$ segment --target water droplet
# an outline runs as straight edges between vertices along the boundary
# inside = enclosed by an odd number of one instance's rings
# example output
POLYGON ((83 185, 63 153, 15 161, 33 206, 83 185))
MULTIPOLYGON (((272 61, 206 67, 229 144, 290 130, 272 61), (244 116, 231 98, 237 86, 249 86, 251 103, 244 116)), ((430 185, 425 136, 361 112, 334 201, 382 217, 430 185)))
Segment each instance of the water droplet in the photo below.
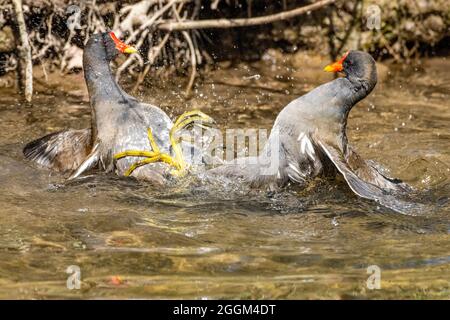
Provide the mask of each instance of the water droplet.
POLYGON ((339 222, 338 222, 336 217, 335 217, 331 220, 331 224, 336 227, 339 226, 339 222))

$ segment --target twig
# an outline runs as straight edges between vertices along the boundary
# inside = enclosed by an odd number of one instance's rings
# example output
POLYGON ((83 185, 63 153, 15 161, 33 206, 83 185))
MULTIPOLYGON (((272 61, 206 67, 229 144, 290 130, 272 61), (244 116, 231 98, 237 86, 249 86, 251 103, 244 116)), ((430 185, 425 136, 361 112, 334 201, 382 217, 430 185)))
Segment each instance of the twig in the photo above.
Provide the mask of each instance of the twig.
POLYGON ((291 10, 275 14, 253 18, 235 19, 211 19, 195 21, 190 20, 177 22, 175 21, 165 22, 158 25, 158 28, 161 29, 170 31, 175 30, 183 30, 209 28, 226 28, 250 26, 272 23, 272 22, 289 19, 321 8, 332 3, 336 2, 336 0, 322 0, 309 5, 291 10))
POLYGON ((159 10, 154 13, 153 15, 147 22, 143 24, 137 29, 127 38, 126 43, 130 43, 131 41, 135 39, 135 37, 145 29, 153 25, 158 18, 162 15, 169 9, 173 6, 172 5, 180 1, 181 0, 171 0, 159 10))
POLYGON ((21 44, 18 48, 18 53, 20 60, 20 72, 24 87, 24 94, 26 101, 31 102, 33 89, 32 59, 31 49, 28 38, 24 16, 22 8, 22 0, 13 0, 14 10, 15 10, 17 23, 20 39, 21 44))
POLYGON ((196 76, 196 54, 194 46, 192 40, 189 35, 187 31, 182 31, 182 33, 186 40, 189 46, 189 48, 191 55, 191 73, 189 81, 185 91, 186 96, 189 96, 192 87, 196 76))
MULTIPOLYGON (((185 39, 188 44, 191 56, 191 73, 189 81, 185 91, 185 95, 188 96, 190 95, 190 92, 195 80, 197 60, 196 51, 194 44, 188 32, 186 31, 181 31, 181 32, 185 39)), ((183 4, 181 4, 177 11, 176 6, 172 6, 172 10, 177 21, 181 21, 179 14, 182 8, 183 4)))
POLYGON ((347 44, 347 42, 353 30, 356 25, 360 20, 357 14, 359 4, 361 3, 361 0, 357 0, 354 4, 351 14, 353 18, 349 27, 346 31, 345 35, 341 42, 340 46, 336 52, 337 53, 339 54, 347 44))
POLYGON ((168 40, 170 36, 170 33, 167 33, 162 40, 157 46, 153 47, 149 50, 148 58, 148 62, 145 63, 146 65, 144 69, 140 74, 132 90, 134 92, 136 91, 139 86, 144 80, 145 76, 147 75, 150 70, 150 69, 156 58, 157 57, 168 40))
MULTIPOLYGON (((122 72, 130 66, 135 59, 139 59, 139 55, 137 54, 131 54, 127 59, 117 70, 115 78, 116 78, 116 81, 119 81, 120 77, 122 72)), ((150 30, 146 29, 141 35, 140 39, 136 45, 135 44, 135 48, 139 50, 143 43, 146 37, 150 30)))

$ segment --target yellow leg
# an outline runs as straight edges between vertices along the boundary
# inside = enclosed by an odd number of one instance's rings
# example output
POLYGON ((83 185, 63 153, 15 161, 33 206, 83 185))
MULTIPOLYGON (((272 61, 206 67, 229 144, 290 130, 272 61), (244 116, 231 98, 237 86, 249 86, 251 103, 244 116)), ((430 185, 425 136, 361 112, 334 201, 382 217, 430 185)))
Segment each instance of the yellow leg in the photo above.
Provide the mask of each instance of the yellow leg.
POLYGON ((188 126, 190 124, 195 124, 195 122, 200 121, 204 122, 206 124, 211 124, 209 125, 215 124, 215 121, 209 116, 202 112, 198 110, 194 110, 192 111, 186 112, 179 116, 175 122, 173 126, 172 130, 177 131, 181 130, 188 126))
POLYGON ((114 155, 114 159, 119 159, 130 156, 135 157, 143 157, 147 158, 136 162, 130 166, 128 170, 124 173, 125 177, 131 175, 134 170, 139 167, 150 163, 159 162, 163 162, 180 170, 180 165, 169 155, 161 152, 155 141, 150 127, 147 131, 149 142, 152 148, 152 151, 131 150, 127 150, 114 155))
POLYGON ((194 125, 200 122, 205 125, 212 125, 216 122, 209 116, 202 112, 198 110, 194 110, 192 111, 186 112, 178 117, 170 131, 169 137, 171 145, 175 155, 175 159, 180 166, 180 167, 177 171, 173 171, 172 174, 177 175, 177 176, 182 175, 187 166, 183 156, 181 147, 179 143, 180 139, 176 137, 176 133, 184 129, 192 124, 194 125))
POLYGON ((114 159, 119 159, 130 156, 137 157, 146 157, 148 158, 153 157, 157 155, 155 152, 149 151, 130 150, 127 150, 114 155, 114 159))
POLYGON ((152 134, 151 128, 147 129, 147 134, 152 151, 131 150, 127 150, 114 155, 114 159, 120 159, 126 157, 144 157, 145 159, 133 163, 124 175, 127 176, 131 175, 134 170, 139 167, 150 163, 163 162, 175 168, 175 170, 171 170, 171 174, 175 176, 180 176, 184 174, 187 167, 187 164, 184 159, 179 141, 180 139, 175 138, 176 133, 192 124, 194 125, 200 122, 205 125, 210 126, 216 123, 212 118, 200 111, 195 110, 184 113, 178 117, 170 131, 169 136, 171 145, 175 155, 174 157, 161 152, 152 134))
POLYGON ((152 157, 141 160, 136 162, 132 164, 124 174, 124 176, 130 176, 135 169, 139 167, 147 164, 156 162, 159 160, 159 156, 155 156, 157 157, 152 157))
POLYGON ((154 139, 151 128, 149 128, 148 127, 147 132, 148 139, 153 151, 157 153, 160 153, 159 147, 154 139))
POLYGON ((115 159, 120 159, 128 156, 141 157, 145 157, 149 158, 157 156, 160 152, 159 148, 156 143, 153 136, 151 129, 150 127, 147 131, 147 135, 149 140, 149 142, 152 148, 152 151, 131 150, 126 150, 128 151, 121 152, 115 155, 114 156, 115 159))

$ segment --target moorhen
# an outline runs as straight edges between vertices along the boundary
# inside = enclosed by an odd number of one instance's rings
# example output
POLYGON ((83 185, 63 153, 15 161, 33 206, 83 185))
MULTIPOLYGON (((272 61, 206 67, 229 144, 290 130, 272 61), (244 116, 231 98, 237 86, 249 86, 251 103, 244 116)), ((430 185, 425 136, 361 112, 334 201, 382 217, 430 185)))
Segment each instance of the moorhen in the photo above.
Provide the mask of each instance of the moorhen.
POLYGON ((120 53, 135 53, 136 49, 122 42, 111 31, 92 35, 88 41, 83 53, 83 64, 85 79, 87 85, 92 113, 92 123, 90 128, 79 130, 66 130, 50 134, 27 144, 23 151, 25 157, 45 167, 62 172, 71 172, 69 179, 75 178, 85 171, 99 164, 102 169, 108 171, 114 170, 119 175, 131 176, 164 184, 167 177, 185 170, 187 164, 183 157, 183 153, 193 146, 186 143, 179 144, 175 137, 176 132, 200 120, 205 125, 214 121, 200 111, 187 112, 179 117, 175 123, 158 107, 140 102, 125 92, 115 80, 110 68, 110 62, 120 53), (155 163, 150 166, 143 166, 150 163, 155 163), (169 170, 173 167, 177 170, 169 170))
POLYGON ((399 192, 409 191, 410 187, 398 179, 389 178, 373 163, 362 159, 348 143, 346 132, 347 118, 353 106, 370 94, 377 82, 376 64, 372 56, 364 52, 351 50, 338 61, 328 66, 323 70, 331 72, 342 72, 346 75, 324 84, 288 104, 279 114, 276 119, 267 143, 259 156, 255 158, 241 158, 210 170, 208 174, 214 176, 227 176, 237 178, 252 185, 276 188, 290 182, 298 184, 306 184, 308 180, 317 176, 333 176, 338 172, 342 175, 352 191, 363 198, 374 200, 401 213, 408 204, 394 197, 399 192))

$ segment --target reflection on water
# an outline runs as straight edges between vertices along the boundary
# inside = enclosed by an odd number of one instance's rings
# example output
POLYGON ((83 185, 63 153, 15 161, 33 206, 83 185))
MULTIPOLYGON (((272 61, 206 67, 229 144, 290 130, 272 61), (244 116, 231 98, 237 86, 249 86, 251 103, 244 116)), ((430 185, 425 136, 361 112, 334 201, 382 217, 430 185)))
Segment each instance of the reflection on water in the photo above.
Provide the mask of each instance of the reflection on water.
MULTIPOLYGON (((89 125, 90 113, 84 89, 59 86, 37 95, 33 106, 21 105, 14 94, 3 88, 0 97, 0 298, 53 298, 57 297, 110 298, 373 298, 388 297, 411 298, 450 298, 450 212, 448 198, 450 189, 449 118, 450 85, 449 62, 442 59, 426 61, 423 70, 409 73, 392 68, 371 96, 354 108, 349 119, 350 141, 365 158, 376 160, 391 170, 391 175, 404 179, 420 190, 420 201, 426 203, 431 210, 418 217, 400 215, 354 196, 341 181, 316 181, 306 190, 291 188, 275 194, 254 190, 242 190, 232 185, 208 186, 189 178, 164 190, 157 190, 142 182, 101 174, 66 184, 61 176, 32 166, 23 160, 21 150, 24 143, 45 133, 68 127, 81 128, 89 125), (81 268, 82 290, 67 290, 65 268, 76 264, 81 268), (366 283, 368 265, 379 265, 382 273, 381 290, 367 290, 366 283)), ((194 98, 186 101, 176 84, 165 88, 151 86, 143 92, 141 99, 163 106, 173 117, 195 107, 213 116, 222 128, 250 127, 270 129, 277 113, 288 102, 329 78, 320 72, 320 65, 305 68, 295 55, 282 62, 280 58, 248 65, 240 65, 206 75, 196 90, 194 98)))

